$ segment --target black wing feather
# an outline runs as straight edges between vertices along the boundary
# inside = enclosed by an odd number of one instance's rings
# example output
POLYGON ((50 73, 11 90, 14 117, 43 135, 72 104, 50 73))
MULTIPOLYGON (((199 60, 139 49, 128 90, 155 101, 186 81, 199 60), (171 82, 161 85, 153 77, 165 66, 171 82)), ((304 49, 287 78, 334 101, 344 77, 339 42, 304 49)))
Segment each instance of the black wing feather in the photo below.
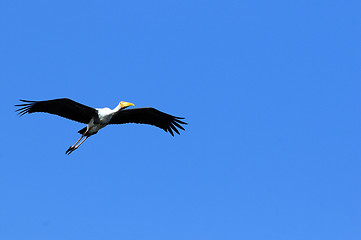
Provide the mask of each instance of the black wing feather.
POLYGON ((97 110, 79 103, 67 98, 62 98, 60 99, 56 99, 44 101, 36 101, 20 100, 23 104, 14 105, 21 108, 16 110, 20 116, 21 116, 27 113, 41 112, 53 114, 72 120, 83 123, 88 124, 91 118, 97 116, 97 110))
POLYGON ((165 113, 153 108, 137 108, 133 109, 128 109, 122 110, 115 114, 112 118, 109 124, 117 124, 132 123, 147 124, 155 126, 162 129, 167 132, 174 136, 173 130, 178 134, 180 134, 177 128, 185 130, 180 124, 188 124, 178 119, 184 119, 182 118, 173 116, 165 113))

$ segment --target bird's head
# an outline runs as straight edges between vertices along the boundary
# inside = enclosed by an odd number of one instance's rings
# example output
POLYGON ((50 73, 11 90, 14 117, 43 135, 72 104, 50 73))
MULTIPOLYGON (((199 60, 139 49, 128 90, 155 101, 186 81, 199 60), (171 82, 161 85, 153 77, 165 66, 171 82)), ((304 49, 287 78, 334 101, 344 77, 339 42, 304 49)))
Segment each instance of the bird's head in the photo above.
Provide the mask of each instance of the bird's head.
POLYGON ((120 109, 128 108, 126 107, 132 106, 136 106, 132 103, 122 101, 119 103, 120 109))

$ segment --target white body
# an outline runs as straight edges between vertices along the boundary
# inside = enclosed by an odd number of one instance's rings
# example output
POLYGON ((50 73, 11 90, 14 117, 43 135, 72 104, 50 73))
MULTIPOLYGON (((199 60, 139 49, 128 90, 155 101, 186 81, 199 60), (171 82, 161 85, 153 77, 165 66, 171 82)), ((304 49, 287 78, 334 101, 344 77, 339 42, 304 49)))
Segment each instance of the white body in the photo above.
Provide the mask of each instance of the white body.
POLYGON ((112 110, 108 108, 95 108, 97 109, 100 122, 101 123, 94 123, 94 119, 91 119, 87 126, 87 134, 90 135, 96 134, 99 130, 105 127, 109 122, 115 113, 121 109, 121 106, 119 105, 114 109, 112 110))

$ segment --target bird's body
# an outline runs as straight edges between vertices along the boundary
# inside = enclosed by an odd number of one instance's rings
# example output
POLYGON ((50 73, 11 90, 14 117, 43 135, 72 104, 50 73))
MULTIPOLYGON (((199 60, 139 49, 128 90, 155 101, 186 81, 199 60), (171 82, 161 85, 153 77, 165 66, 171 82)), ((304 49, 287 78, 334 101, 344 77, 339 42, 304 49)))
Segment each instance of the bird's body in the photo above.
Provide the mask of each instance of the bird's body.
POLYGON ((88 135, 90 136, 95 134, 101 129, 105 127, 109 122, 115 113, 121 109, 117 109, 118 107, 114 109, 113 110, 108 108, 96 108, 98 115, 98 119, 96 118, 92 118, 88 124, 87 127, 88 130, 86 135, 88 135))
POLYGON ((25 103, 16 105, 21 108, 17 109, 20 115, 23 115, 27 113, 42 112, 53 114, 76 121, 87 124, 87 126, 78 132, 83 136, 65 152, 69 154, 79 147, 88 137, 97 133, 101 129, 110 124, 139 123, 153 125, 160 128, 174 136, 173 131, 180 134, 177 128, 184 129, 180 124, 187 124, 179 119, 183 118, 173 116, 157 110, 153 108, 124 109, 130 106, 134 106, 134 104, 121 101, 115 109, 103 108, 92 108, 81 104, 66 98, 43 101, 34 101, 20 100, 25 103), (84 139, 77 145, 76 145, 83 137, 84 139))
POLYGON ((87 132, 85 135, 90 136, 96 134, 98 131, 106 126, 110 120, 112 116, 113 115, 108 115, 101 118, 99 118, 99 122, 97 124, 94 119, 91 119, 87 126, 88 131, 87 132))

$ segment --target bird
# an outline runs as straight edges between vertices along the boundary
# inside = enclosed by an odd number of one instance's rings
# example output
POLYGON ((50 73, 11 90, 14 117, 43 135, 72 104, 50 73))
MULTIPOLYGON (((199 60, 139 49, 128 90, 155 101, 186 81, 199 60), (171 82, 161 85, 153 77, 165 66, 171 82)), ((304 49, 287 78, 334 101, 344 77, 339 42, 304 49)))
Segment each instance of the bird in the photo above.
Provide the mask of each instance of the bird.
POLYGON ((88 125, 77 132, 81 134, 81 136, 73 145, 69 147, 65 153, 68 155, 78 148, 86 139, 95 134, 101 129, 110 124, 123 124, 128 123, 147 124, 155 126, 174 136, 173 131, 180 135, 180 133, 178 129, 185 130, 181 124, 188 124, 180 119, 184 117, 176 117, 160 111, 151 107, 126 109, 131 106, 136 106, 132 103, 121 101, 114 109, 106 108, 93 108, 82 104, 68 98, 61 98, 42 101, 32 101, 19 99, 23 103, 14 105, 19 108, 15 111, 21 116, 28 114, 38 112, 53 114, 68 119, 86 124, 88 125))

